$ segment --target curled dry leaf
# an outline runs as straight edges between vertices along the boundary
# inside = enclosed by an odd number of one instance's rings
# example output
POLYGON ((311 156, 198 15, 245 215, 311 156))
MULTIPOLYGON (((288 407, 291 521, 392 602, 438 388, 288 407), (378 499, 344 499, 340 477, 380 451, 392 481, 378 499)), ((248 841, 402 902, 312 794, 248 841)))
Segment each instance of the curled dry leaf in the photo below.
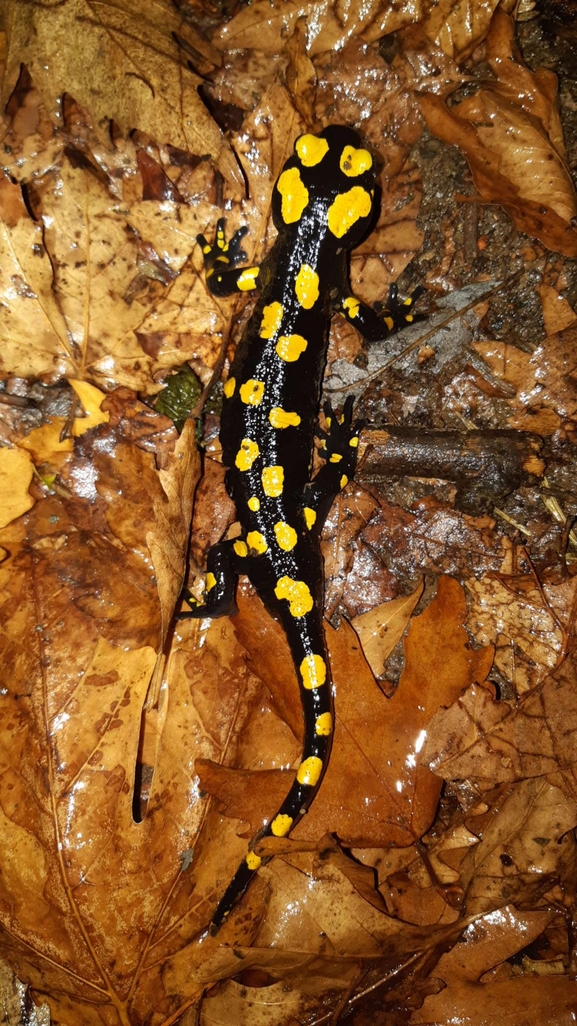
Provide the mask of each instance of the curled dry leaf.
POLYGON ((481 88, 476 94, 450 109, 438 96, 426 95, 421 96, 421 107, 429 128, 444 141, 460 146, 470 165, 475 185, 482 200, 501 204, 510 214, 520 230, 539 239, 547 246, 568 256, 577 257, 577 232, 571 222, 577 211, 577 201, 568 168, 556 108, 556 80, 548 73, 532 74, 513 53, 513 24, 504 13, 498 12, 494 18, 487 42, 491 66, 497 77, 494 86, 481 88), (523 84, 508 79, 511 70, 523 84))

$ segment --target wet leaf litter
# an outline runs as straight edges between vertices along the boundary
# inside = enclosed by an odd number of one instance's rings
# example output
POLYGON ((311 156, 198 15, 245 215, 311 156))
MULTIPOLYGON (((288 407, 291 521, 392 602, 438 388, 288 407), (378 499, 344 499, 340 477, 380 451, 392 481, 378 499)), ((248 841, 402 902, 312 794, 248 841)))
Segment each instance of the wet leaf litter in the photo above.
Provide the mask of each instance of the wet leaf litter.
POLYGON ((256 3, 219 25, 195 6, 191 26, 168 9, 144 17, 123 6, 114 24, 96 23, 81 3, 7 19, 2 213, 2 537, 2 946, 4 957, 56 1023, 321 1022, 331 1015, 360 1022, 528 1021, 570 1022, 576 1001, 570 921, 575 874, 574 639, 575 599, 574 193, 566 165, 575 140, 550 67, 557 56, 562 102, 574 75, 566 26, 480 4, 466 21, 456 8, 415 9, 352 4, 344 20, 334 6, 256 3), (173 426, 174 405, 150 406, 179 367, 188 367, 212 402, 203 419, 203 476, 196 492, 188 582, 201 590, 205 551, 235 522, 218 455, 219 386, 250 311, 248 301, 215 300, 206 291, 195 234, 212 229, 224 207, 230 231, 246 223, 248 261, 258 264, 273 243, 269 211, 272 186, 298 134, 331 123, 356 124, 382 162, 382 217, 350 261, 353 290, 369 303, 385 299, 391 280, 405 293, 424 283, 429 320, 374 353, 342 318, 333 321, 325 394, 337 406, 351 391, 365 420, 358 474, 333 506, 324 534, 327 627, 337 702, 336 746, 318 799, 291 837, 267 842, 273 855, 222 934, 209 940, 202 932, 252 833, 286 793, 300 753, 302 724, 297 685, 278 630, 245 584, 238 617, 173 628, 172 615, 184 575, 193 492, 200 473, 194 424, 173 426), (484 468, 499 458, 498 435, 509 462, 498 479, 484 468))

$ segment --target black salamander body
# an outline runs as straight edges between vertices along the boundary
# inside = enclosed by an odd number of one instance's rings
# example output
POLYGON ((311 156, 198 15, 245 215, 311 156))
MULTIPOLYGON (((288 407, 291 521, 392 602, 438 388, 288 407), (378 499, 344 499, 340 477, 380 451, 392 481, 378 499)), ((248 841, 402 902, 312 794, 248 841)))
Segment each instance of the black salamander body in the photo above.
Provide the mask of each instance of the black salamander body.
POLYGON ((205 602, 183 616, 219 616, 235 612, 234 591, 237 574, 247 574, 268 610, 281 624, 287 636, 299 680, 305 723, 304 749, 294 783, 278 812, 251 842, 247 856, 232 879, 213 916, 212 933, 217 931, 263 862, 252 848, 264 835, 286 836, 312 802, 327 766, 333 735, 332 687, 323 630, 323 570, 319 536, 332 501, 354 474, 360 426, 352 423, 352 398, 347 399, 342 417, 337 418, 327 405, 327 433, 317 431, 317 418, 330 318, 339 311, 369 340, 381 340, 413 320, 412 305, 419 289, 406 302, 398 304, 393 286, 388 308, 377 314, 350 294, 347 282, 347 251, 361 240, 373 218, 375 179, 374 160, 353 129, 332 125, 317 135, 301 135, 273 190, 272 213, 279 237, 260 268, 235 268, 246 257, 240 248, 243 228, 226 244, 223 220, 218 223, 214 247, 201 236, 209 287, 216 296, 260 288, 260 295, 225 383, 220 437, 229 491, 236 505, 243 536, 217 545, 209 552, 205 602), (310 471, 315 433, 323 438, 324 466, 311 482, 310 471))

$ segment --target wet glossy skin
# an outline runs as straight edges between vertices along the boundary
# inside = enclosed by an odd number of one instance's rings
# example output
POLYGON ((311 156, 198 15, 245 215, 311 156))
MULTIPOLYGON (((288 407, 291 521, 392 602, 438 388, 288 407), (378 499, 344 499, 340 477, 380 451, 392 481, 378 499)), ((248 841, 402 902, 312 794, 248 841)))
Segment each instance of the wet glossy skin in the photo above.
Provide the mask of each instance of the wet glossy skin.
POLYGON ((301 135, 273 190, 272 211, 279 238, 260 268, 236 268, 244 256, 240 248, 243 229, 227 245, 220 221, 214 247, 201 236, 209 288, 217 295, 259 288, 261 292, 224 386, 221 438, 228 489, 236 504, 242 538, 221 543, 209 552, 205 603, 192 608, 189 616, 217 616, 234 612, 234 587, 238 573, 247 574, 272 615, 281 622, 287 636, 299 680, 305 725, 303 753, 294 783, 277 814, 251 842, 248 853, 228 887, 213 916, 212 931, 216 932, 263 862, 252 849, 263 835, 286 836, 313 800, 327 765, 333 733, 332 687, 322 624, 323 570, 319 543, 321 530, 332 501, 354 474, 360 426, 351 424, 352 400, 347 400, 342 418, 337 418, 327 406, 327 430, 324 442, 325 465, 311 482, 310 471, 330 319, 338 310, 369 340, 381 340, 413 320, 412 298, 399 305, 392 289, 388 309, 378 315, 350 294, 347 281, 347 251, 365 235, 374 213, 375 172, 373 159, 356 132, 343 126, 330 126, 317 135, 301 135))

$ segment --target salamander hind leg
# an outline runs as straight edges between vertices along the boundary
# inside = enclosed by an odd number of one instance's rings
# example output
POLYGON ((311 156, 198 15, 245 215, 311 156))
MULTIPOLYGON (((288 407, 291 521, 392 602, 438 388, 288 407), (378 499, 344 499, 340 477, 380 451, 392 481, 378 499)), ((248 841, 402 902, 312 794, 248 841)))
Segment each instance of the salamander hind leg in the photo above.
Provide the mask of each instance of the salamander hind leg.
POLYGON ((185 595, 184 599, 191 608, 176 615, 177 620, 195 618, 228 616, 238 612, 235 600, 235 592, 237 577, 236 553, 233 546, 239 542, 227 541, 213 546, 210 550, 208 556, 204 601, 200 602, 193 597, 185 595))
POLYGON ((325 416, 326 430, 317 429, 317 434, 321 441, 319 455, 325 460, 325 464, 311 482, 305 486, 303 513, 308 528, 317 532, 321 530, 334 498, 343 490, 354 475, 357 459, 360 433, 364 425, 363 421, 353 421, 352 416, 354 399, 350 395, 346 400, 341 416, 337 415, 329 402, 324 404, 323 409, 325 416))

